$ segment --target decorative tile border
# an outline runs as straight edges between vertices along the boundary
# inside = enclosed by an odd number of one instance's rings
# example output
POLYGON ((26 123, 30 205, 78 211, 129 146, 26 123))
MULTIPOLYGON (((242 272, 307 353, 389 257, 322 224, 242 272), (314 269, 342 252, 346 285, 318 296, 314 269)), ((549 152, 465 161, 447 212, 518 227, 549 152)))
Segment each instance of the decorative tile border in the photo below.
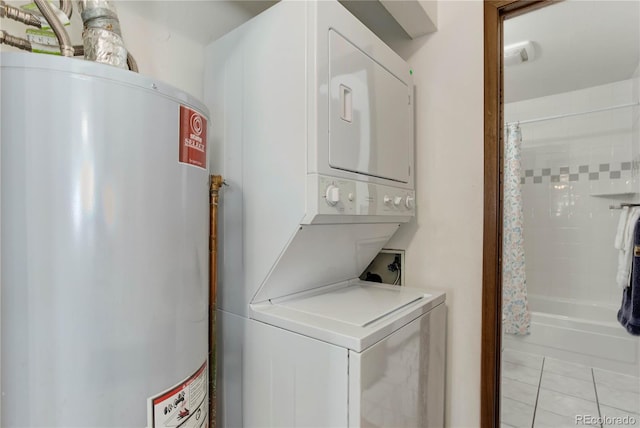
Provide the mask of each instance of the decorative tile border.
POLYGON ((608 179, 615 180, 626 178, 631 178, 632 174, 631 172, 633 167, 637 167, 636 162, 629 161, 618 163, 602 163, 594 165, 583 165, 565 166, 553 168, 529 169, 525 169, 521 178, 521 184, 539 184, 545 182, 562 182, 591 181, 608 179))

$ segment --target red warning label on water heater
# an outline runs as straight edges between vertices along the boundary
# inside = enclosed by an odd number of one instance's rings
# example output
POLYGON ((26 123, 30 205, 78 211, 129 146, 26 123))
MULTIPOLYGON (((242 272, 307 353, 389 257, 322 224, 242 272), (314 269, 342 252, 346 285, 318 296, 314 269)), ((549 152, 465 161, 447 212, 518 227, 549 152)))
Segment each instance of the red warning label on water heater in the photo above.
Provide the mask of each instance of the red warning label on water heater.
POLYGON ((200 114, 184 106, 180 106, 179 159, 180 162, 197 166, 206 169, 207 127, 206 119, 200 114))
POLYGON ((207 363, 205 362, 195 373, 175 386, 153 397, 149 398, 148 423, 149 428, 208 428, 208 398, 207 363))

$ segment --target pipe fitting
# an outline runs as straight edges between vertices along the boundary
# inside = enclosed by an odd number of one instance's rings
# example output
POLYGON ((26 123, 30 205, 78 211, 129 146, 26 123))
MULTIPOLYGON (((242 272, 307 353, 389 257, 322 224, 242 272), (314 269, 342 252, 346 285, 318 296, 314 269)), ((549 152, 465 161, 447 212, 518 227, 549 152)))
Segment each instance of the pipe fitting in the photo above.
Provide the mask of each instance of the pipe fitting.
POLYGON ((0 30, 0 44, 4 44, 28 51, 32 52, 32 45, 28 40, 10 35, 4 30, 0 30))
POLYGON ((4 17, 29 25, 41 28, 41 22, 39 18, 33 14, 29 12, 23 10, 6 4, 4 1, 0 1, 0 18, 4 18, 4 17))

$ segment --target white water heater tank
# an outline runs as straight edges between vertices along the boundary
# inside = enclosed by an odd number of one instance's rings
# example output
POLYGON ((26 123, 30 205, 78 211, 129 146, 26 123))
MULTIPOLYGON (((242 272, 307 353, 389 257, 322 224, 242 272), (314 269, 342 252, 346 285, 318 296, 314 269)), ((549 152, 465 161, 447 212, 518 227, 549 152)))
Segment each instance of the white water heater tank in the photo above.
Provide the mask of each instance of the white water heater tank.
POLYGON ((1 427, 207 427, 208 385, 208 176, 206 151, 207 109, 193 98, 169 86, 126 70, 76 59, 26 53, 2 53, 0 57, 1 122, 0 165, 1 420, 1 427))

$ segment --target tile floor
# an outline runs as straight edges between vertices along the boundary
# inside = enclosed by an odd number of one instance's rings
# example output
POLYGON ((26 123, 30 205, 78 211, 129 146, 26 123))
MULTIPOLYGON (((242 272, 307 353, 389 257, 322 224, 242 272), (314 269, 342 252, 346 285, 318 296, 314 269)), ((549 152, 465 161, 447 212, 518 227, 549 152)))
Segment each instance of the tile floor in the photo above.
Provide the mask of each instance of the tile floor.
POLYGON ((503 428, 532 428, 547 427, 551 428, 574 427, 583 425, 602 427, 640 427, 640 378, 620 374, 537 355, 509 350, 504 350, 502 364, 502 413, 501 424, 503 428))

